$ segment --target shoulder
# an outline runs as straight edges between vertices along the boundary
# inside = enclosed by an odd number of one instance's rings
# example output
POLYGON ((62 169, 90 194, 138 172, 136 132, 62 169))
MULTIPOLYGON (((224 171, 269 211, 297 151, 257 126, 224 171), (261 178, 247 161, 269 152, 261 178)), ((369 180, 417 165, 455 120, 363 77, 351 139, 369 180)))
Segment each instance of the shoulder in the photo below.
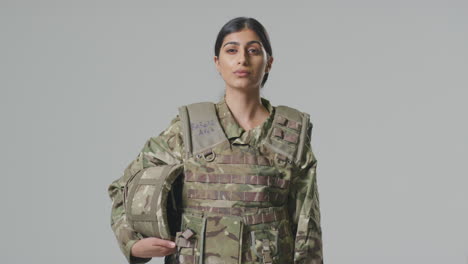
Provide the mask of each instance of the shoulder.
POLYGON ((199 120, 195 117, 205 116, 209 116, 209 114, 216 114, 214 108, 215 103, 207 101, 202 101, 177 106, 177 113, 171 120, 167 128, 160 133, 156 138, 162 141, 168 142, 170 147, 175 148, 174 144, 175 145, 181 145, 182 148, 183 146, 184 130, 189 129, 189 122, 199 120), (189 116, 189 110, 190 112, 190 119, 189 116))
POLYGON ((302 167, 306 164, 310 164, 316 161, 312 148, 311 144, 312 130, 313 125, 309 113, 300 109, 291 106, 283 105, 279 105, 274 107, 275 109, 274 126, 286 127, 290 131, 297 133, 299 140, 298 145, 300 145, 297 155, 300 155, 296 158, 299 160, 299 166, 302 167))
POLYGON ((162 162, 166 164, 174 164, 182 161, 183 151, 184 146, 183 145, 181 123, 178 115, 172 118, 168 126, 158 134, 151 137, 147 140, 141 152, 142 152, 145 158, 149 163, 158 164, 162 162))
POLYGON ((305 131, 310 137, 310 131, 313 125, 311 121, 310 114, 297 108, 291 106, 283 105, 277 105, 279 106, 274 106, 275 110, 275 121, 293 129, 302 130, 303 126, 305 131))
POLYGON ((208 101, 203 101, 199 102, 196 102, 179 106, 178 109, 179 116, 182 121, 183 122, 187 120, 192 120, 192 119, 196 120, 197 118, 209 116, 216 115, 216 103, 208 101))
POLYGON ((296 119, 300 119, 304 117, 310 117, 310 115, 308 112, 304 111, 301 109, 288 105, 278 105, 274 107, 277 113, 296 119))
POLYGON ((172 118, 169 124, 158 136, 163 136, 161 137, 168 136, 173 136, 182 133, 181 124, 181 119, 179 115, 177 114, 176 116, 172 118))
POLYGON ((182 123, 179 115, 175 115, 170 121, 168 125, 166 125, 164 129, 147 140, 146 146, 152 151, 167 151, 171 152, 175 151, 179 151, 179 149, 183 148, 182 133, 182 123))
POLYGON ((196 101, 198 102, 186 103, 188 104, 179 105, 178 108, 179 112, 185 108, 191 108, 191 109, 195 108, 213 106, 217 103, 209 101, 208 101, 196 101))

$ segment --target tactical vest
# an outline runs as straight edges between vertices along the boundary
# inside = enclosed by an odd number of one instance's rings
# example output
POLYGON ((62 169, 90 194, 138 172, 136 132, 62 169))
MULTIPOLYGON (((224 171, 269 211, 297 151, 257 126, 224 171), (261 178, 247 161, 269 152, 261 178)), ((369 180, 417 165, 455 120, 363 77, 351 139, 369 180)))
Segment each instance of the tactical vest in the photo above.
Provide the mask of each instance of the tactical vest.
POLYGON ((292 176, 302 155, 309 127, 309 114, 286 106, 278 106, 273 108, 274 113, 272 125, 263 141, 256 147, 245 145, 235 145, 229 141, 218 120, 215 105, 210 102, 201 102, 179 107, 179 115, 182 121, 185 152, 182 194, 182 208, 181 231, 176 234, 177 252, 175 256, 178 263, 200 264, 205 263, 293 263, 294 235, 291 229, 288 207, 288 195, 292 176))

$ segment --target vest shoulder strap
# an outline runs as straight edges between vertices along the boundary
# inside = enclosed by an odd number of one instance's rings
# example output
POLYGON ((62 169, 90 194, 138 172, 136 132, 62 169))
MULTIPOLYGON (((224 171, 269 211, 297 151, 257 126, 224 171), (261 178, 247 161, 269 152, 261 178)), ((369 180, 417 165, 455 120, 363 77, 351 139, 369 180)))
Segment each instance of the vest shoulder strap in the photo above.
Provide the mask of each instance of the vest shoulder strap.
POLYGON ((275 113, 272 126, 266 138, 265 142, 266 146, 270 148, 274 151, 286 157, 287 159, 296 163, 300 162, 303 153, 307 138, 307 134, 311 132, 312 125, 310 122, 310 114, 303 112, 288 106, 280 105, 276 107, 275 113))
POLYGON ((226 140, 227 140, 216 113, 215 103, 210 102, 200 102, 187 105, 183 105, 178 108, 183 130, 184 142, 186 156, 189 157, 205 151, 210 148, 226 140))

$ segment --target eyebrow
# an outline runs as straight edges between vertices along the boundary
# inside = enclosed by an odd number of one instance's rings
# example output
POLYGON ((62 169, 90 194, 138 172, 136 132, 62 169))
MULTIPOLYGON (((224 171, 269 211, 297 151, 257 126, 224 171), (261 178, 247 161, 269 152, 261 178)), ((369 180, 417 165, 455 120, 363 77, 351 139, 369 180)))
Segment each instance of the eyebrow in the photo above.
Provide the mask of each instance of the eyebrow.
MULTIPOLYGON (((254 40, 247 42, 246 46, 247 45, 249 45, 253 43, 257 43, 261 46, 262 46, 261 42, 260 42, 256 40, 254 40)), ((223 46, 223 47, 229 44, 240 45, 240 43, 239 42, 231 41, 226 43, 223 46)))

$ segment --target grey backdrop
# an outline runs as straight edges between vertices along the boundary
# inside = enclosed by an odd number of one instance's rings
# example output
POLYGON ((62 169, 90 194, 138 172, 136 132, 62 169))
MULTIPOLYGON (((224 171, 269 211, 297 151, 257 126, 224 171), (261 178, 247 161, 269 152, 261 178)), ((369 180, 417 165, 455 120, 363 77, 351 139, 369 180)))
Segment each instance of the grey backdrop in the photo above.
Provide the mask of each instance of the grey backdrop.
MULTIPOLYGON (((0 88, 2 187, 1 192, 1 263, 126 263, 109 226, 111 201, 107 195, 107 187, 137 155, 147 138, 159 134, 176 114, 179 105, 205 100, 216 101, 222 95, 224 84, 213 64, 213 48, 216 35, 223 24, 235 16, 252 16, 264 24, 270 34, 275 59, 269 80, 261 93, 275 105, 284 104, 309 112, 314 124, 312 144, 318 160, 318 180, 321 205, 325 262, 329 264, 342 263, 464 263, 468 263, 468 218, 467 141, 468 5, 467 1, 310 1, 273 3, 265 1, 204 2, 198 1, 168 4, 157 1, 2 1, 0 5, 0 88)), ((162 263, 161 259, 154 258, 151 263, 162 263)))

